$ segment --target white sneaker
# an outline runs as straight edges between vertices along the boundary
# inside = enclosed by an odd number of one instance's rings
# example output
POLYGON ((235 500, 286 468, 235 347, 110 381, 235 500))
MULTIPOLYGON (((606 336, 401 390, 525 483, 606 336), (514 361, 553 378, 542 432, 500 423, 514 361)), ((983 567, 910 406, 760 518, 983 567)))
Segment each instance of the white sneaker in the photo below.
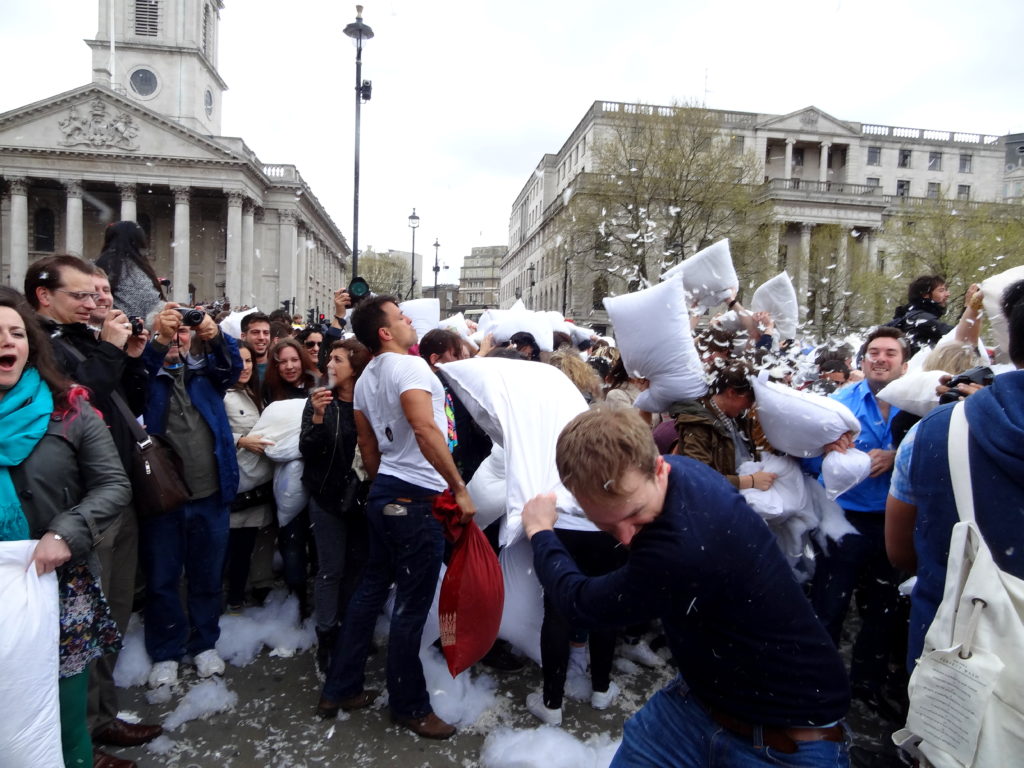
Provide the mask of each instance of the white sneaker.
POLYGON ((657 668, 665 665, 665 660, 651 649, 647 642, 642 640, 635 643, 623 643, 620 647, 619 652, 621 656, 644 666, 651 668, 657 668))
POLYGON ((154 663, 150 671, 148 679, 148 684, 150 688, 154 689, 164 686, 171 686, 177 684, 178 680, 178 662, 171 660, 154 663))
POLYGON ((556 726, 560 726, 562 722, 562 708, 552 709, 548 708, 544 703, 542 693, 535 692, 528 695, 526 699, 526 705, 529 712, 546 725, 556 726))
POLYGON ((608 689, 605 692, 593 691, 591 695, 591 707, 598 710, 604 710, 608 708, 617 697, 620 692, 620 689, 615 682, 610 682, 608 689))
POLYGON ((225 664, 215 649, 209 649, 196 655, 194 659, 196 665, 197 673, 200 678, 208 678, 215 675, 223 675, 225 668, 225 664))

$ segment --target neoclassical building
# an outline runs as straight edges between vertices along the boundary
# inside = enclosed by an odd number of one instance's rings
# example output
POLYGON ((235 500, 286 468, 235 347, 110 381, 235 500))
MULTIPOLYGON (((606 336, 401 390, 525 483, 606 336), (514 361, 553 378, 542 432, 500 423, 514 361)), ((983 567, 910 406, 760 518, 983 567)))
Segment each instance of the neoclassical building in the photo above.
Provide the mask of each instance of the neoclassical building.
POLYGON ((179 302, 227 299, 234 305, 250 304, 270 312, 287 299, 295 313, 312 308, 330 313, 333 291, 345 283, 343 273, 351 253, 344 236, 293 165, 263 163, 241 138, 220 136, 222 95, 227 87, 217 71, 217 42, 222 0, 100 0, 97 39, 86 41, 93 53, 92 83, 0 115, 0 173, 4 192, 0 209, 0 266, 3 281, 20 289, 28 263, 52 253, 69 253, 91 259, 99 255, 106 223, 126 219, 137 220, 149 235, 150 255, 158 274, 171 280, 171 297, 179 302))
MULTIPOLYGON (((738 153, 752 153, 764 175, 758 197, 771 205, 772 231, 764 257, 775 268, 788 270, 801 297, 817 276, 810 273, 812 234, 821 225, 838 225, 849 235, 838 238, 838 270, 846 270, 855 251, 861 262, 878 269, 893 269, 885 260, 884 224, 891 217, 932 198, 963 201, 961 205, 1019 197, 1024 184, 1010 185, 1022 172, 1011 164, 1009 151, 1024 164, 1024 151, 1006 137, 868 124, 838 119, 813 106, 783 115, 714 111, 724 137, 738 153)), ((617 126, 634 115, 667 116, 673 107, 595 101, 556 153, 543 155, 511 207, 508 251, 501 263, 500 306, 507 307, 532 286, 537 309, 557 309, 576 319, 603 327, 608 319, 597 297, 595 282, 609 279, 583 263, 571 263, 558 251, 559 218, 566 211, 564 200, 576 190, 586 190, 588 176, 604 174, 596 147, 613 136, 617 126)), ((695 251, 698 244, 687 244, 687 256, 695 251)))

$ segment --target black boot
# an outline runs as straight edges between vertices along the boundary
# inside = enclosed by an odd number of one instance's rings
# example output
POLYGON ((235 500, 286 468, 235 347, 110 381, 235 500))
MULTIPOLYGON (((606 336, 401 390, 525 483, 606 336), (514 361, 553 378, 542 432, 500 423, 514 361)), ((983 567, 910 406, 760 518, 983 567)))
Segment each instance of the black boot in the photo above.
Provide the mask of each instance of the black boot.
POLYGON ((335 645, 340 629, 336 626, 326 630, 316 628, 317 641, 316 658, 317 671, 320 676, 326 678, 335 645))

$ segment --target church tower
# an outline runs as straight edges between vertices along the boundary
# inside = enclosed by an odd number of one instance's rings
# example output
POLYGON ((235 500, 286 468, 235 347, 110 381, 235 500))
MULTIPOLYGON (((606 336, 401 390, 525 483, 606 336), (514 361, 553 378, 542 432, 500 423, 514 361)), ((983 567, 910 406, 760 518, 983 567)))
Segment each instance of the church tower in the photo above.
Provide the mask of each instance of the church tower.
POLYGON ((109 87, 163 115, 203 134, 220 136, 222 96, 227 87, 217 71, 218 28, 220 12, 224 6, 222 0, 99 0, 99 30, 95 39, 86 41, 92 50, 93 82, 109 87), (114 42, 113 54, 110 43, 112 31, 114 42))

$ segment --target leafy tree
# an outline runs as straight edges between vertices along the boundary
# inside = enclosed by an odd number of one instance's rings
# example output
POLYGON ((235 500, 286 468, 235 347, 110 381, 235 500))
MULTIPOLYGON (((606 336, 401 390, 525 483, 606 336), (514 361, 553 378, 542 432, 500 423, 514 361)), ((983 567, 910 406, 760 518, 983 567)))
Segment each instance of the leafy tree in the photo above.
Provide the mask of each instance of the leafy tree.
POLYGON ((386 253, 377 253, 369 246, 360 257, 359 262, 360 275, 365 279, 374 293, 395 295, 402 298, 408 290, 410 277, 409 272, 410 268, 408 260, 398 255, 386 253))

